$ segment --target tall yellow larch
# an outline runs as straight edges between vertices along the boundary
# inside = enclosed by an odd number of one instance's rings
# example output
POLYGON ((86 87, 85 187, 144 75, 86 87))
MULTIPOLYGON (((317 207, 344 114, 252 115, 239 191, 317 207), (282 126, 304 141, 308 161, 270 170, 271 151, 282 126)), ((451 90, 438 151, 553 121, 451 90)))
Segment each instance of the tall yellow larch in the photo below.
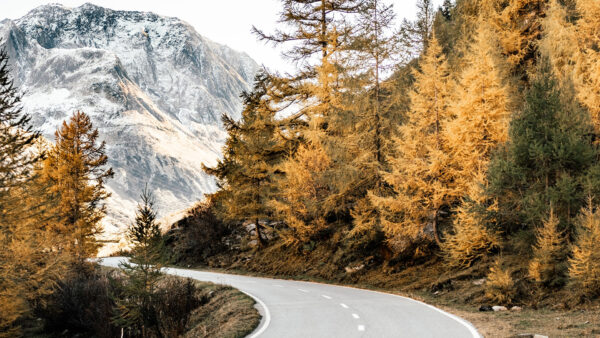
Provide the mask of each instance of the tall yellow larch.
POLYGON ((485 172, 492 153, 498 145, 506 141, 508 136, 510 94, 506 82, 494 30, 487 24, 481 22, 473 42, 465 57, 465 67, 457 83, 453 92, 449 109, 452 119, 447 121, 443 129, 442 137, 449 148, 453 164, 451 167, 453 179, 459 190, 466 192, 478 172, 485 172))
POLYGON ((587 208, 583 209, 578 221, 579 228, 577 232, 576 240, 573 247, 572 256, 570 260, 569 276, 573 279, 575 285, 577 285, 583 293, 591 295, 596 295, 600 294, 600 252, 597 245, 600 241, 600 212, 593 204, 590 197, 587 208))
POLYGON ((76 261, 80 262, 95 255, 99 245, 95 237, 102 231, 100 222, 104 216, 106 208, 102 202, 111 195, 105 190, 105 181, 114 175, 111 168, 106 168, 108 159, 105 153, 105 142, 98 143, 99 131, 94 129, 89 116, 82 112, 76 112, 68 121, 64 121, 62 125, 55 133, 56 143, 49 152, 42 169, 42 178, 50 188, 50 192, 55 195, 57 199, 58 221, 54 223, 53 229, 56 233, 69 239, 62 248, 71 253, 76 261))
POLYGON ((399 128, 399 137, 395 139, 396 156, 390 159, 391 172, 382 173, 385 180, 392 188, 395 196, 386 197, 372 196, 373 202, 385 216, 382 224, 388 237, 416 238, 429 224, 433 224, 435 241, 440 242, 437 227, 442 209, 452 203, 457 197, 452 177, 450 177, 448 148, 442 135, 442 128, 450 118, 448 108, 451 86, 446 58, 436 38, 430 40, 427 50, 420 63, 420 70, 415 72, 415 90, 410 94, 411 108, 408 114, 408 122, 399 128))
POLYGON ((577 55, 576 66, 575 84, 577 88, 577 96, 580 102, 587 108, 590 113, 592 121, 597 132, 600 132, 600 1, 596 0, 576 0, 576 7, 580 19, 576 23, 577 36, 580 49, 577 55))
POLYGON ((323 173, 331 168, 332 163, 322 146, 318 143, 309 141, 307 145, 301 146, 292 158, 282 164, 282 170, 287 174, 280 182, 279 190, 280 194, 279 198, 272 201, 272 206, 278 216, 286 222, 288 228, 280 233, 285 245, 296 246, 307 242, 320 231, 326 228, 325 218, 323 212, 323 204, 331 192, 323 173))
POLYGON ((469 187, 463 200, 460 205, 456 208, 453 223, 453 231, 447 234, 441 247, 447 261, 451 266, 462 267, 468 266, 473 262, 490 254, 501 246, 501 237, 498 232, 485 226, 491 220, 484 218, 487 211, 496 211, 496 204, 489 202, 484 190, 485 172, 479 171, 469 187))
POLYGON ((566 8, 561 5, 557 0, 551 0, 549 4, 546 17, 542 22, 543 32, 543 36, 539 44, 539 48, 541 55, 545 57, 550 64, 553 73, 562 89, 570 89, 573 85, 576 57, 578 55, 576 45, 577 39, 575 27, 572 23, 567 20, 568 13, 566 8))
POLYGON ((547 0, 509 0, 507 6, 502 8, 494 21, 498 28, 497 32, 499 36, 503 54, 506 58, 512 72, 526 78, 528 72, 534 70, 535 61, 537 56, 538 45, 538 41, 541 37, 542 27, 542 20, 545 14, 547 0))
POLYGON ((541 227, 537 228, 536 233, 536 243, 533 247, 533 258, 529 265, 529 277, 539 282, 549 285, 556 286, 555 284, 564 280, 565 269, 563 268, 563 264, 566 258, 566 240, 564 232, 561 232, 559 228, 559 220, 552 208, 548 217, 544 221, 541 227))

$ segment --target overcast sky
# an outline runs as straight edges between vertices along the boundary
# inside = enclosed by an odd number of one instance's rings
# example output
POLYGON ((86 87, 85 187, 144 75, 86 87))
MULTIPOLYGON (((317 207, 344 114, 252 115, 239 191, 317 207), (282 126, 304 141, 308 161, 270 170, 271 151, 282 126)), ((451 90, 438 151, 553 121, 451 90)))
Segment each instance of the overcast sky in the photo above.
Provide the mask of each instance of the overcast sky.
MULTIPOLYGON (((252 25, 269 32, 275 27, 280 9, 280 0, 86 0, 56 0, 52 1, 36 0, 0 0, 0 20, 7 18, 12 19, 19 18, 35 7, 49 3, 60 3, 66 6, 75 7, 87 2, 114 9, 127 10, 149 11, 161 15, 178 17, 190 23, 202 35, 216 42, 227 45, 238 51, 243 51, 247 53, 260 64, 264 64, 272 69, 287 71, 291 70, 289 64, 280 57, 280 52, 258 41, 250 32, 252 25)), ((393 2, 399 21, 403 18, 414 18, 416 0, 387 0, 388 4, 393 2)), ((433 0, 437 7, 444 0, 433 0)))

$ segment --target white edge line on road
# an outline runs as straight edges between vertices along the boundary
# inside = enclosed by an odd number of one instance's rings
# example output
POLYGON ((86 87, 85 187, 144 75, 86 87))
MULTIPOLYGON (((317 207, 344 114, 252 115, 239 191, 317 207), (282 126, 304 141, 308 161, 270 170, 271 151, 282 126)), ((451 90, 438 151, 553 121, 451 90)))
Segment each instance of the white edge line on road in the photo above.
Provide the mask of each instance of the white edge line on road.
POLYGON ((360 318, 358 314, 353 313, 353 315, 352 313, 353 318, 358 319, 360 318))
POLYGON ((255 331, 245 338, 255 338, 259 336, 266 330, 269 325, 271 320, 271 316, 270 312, 268 308, 262 300, 255 296, 247 292, 237 289, 240 291, 244 293, 252 298, 257 301, 264 310, 265 312, 265 320, 263 324, 259 327, 255 329, 255 331))

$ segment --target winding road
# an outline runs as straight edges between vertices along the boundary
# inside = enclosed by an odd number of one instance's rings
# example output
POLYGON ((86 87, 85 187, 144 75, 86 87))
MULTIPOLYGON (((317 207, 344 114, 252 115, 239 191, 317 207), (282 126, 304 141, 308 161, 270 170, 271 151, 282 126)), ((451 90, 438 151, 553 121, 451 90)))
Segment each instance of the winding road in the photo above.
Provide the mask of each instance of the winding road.
MULTIPOLYGON (((412 299, 391 294, 355 288, 308 282, 264 278, 173 268, 167 268, 166 273, 219 284, 230 285, 254 298, 263 317, 259 327, 248 337, 275 338, 290 337, 314 338, 321 337, 333 338, 368 337, 466 337, 482 337, 471 324, 460 318, 429 305, 412 299)), ((104 258, 100 263, 107 266, 117 267, 122 257, 104 258)))

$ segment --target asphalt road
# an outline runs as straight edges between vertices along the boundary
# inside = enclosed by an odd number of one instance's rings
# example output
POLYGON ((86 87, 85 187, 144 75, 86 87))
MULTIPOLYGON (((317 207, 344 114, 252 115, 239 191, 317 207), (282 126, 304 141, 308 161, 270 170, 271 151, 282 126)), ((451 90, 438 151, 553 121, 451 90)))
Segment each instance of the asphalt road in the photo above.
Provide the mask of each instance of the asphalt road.
MULTIPOLYGON (((249 337, 274 338, 291 337, 313 338, 322 337, 332 338, 361 337, 481 337, 474 327, 467 321, 429 305, 412 299, 390 294, 354 288, 307 282, 264 278, 173 268, 167 268, 167 273, 225 285, 231 285, 255 299, 263 318, 259 326, 249 337)), ((116 267, 122 258, 104 258, 100 264, 116 267)))

